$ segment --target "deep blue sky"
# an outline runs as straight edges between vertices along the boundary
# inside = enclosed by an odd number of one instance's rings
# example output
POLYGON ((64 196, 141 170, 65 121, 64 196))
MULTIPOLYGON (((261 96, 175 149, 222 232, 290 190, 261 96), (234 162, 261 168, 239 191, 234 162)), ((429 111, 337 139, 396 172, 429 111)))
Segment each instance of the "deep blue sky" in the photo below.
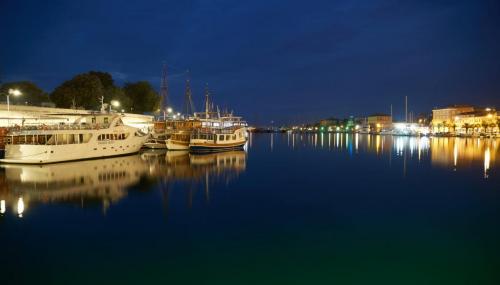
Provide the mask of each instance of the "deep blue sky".
POLYGON ((102 1, 86 0, 50 1, 0 0, 0 73, 2 81, 32 80, 48 91, 78 73, 95 70, 111 72, 119 84, 127 81, 148 80, 159 89, 162 61, 169 63, 171 98, 176 105, 183 106, 184 70, 191 69, 195 104, 201 107, 204 83, 208 82, 217 103, 230 106, 253 122, 265 124, 273 120, 277 123, 302 121, 331 116, 364 115, 374 112, 389 112, 389 105, 393 103, 395 114, 402 114, 405 94, 409 96, 410 109, 416 112, 430 111, 433 107, 457 103, 500 106, 500 1, 423 1, 193 1, 102 1))

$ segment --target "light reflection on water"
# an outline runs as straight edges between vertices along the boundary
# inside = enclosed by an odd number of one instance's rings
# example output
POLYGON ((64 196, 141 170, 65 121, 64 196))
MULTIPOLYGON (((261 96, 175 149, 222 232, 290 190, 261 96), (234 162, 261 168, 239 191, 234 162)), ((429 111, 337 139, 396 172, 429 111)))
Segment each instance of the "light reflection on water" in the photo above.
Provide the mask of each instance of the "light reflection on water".
MULTIPOLYGON (((433 166, 446 167, 456 169, 462 166, 467 166, 479 161, 484 165, 484 178, 488 178, 491 165, 495 164, 497 155, 500 150, 500 139, 459 138, 435 137, 416 137, 376 135, 333 133, 322 134, 297 134, 287 133, 287 140, 293 143, 287 145, 295 150, 300 150, 300 147, 305 148, 324 148, 342 151, 346 151, 351 154, 361 152, 400 157, 407 159, 420 159, 429 158, 433 166), (295 140, 299 139, 302 143, 296 146, 295 140), (320 135, 320 143, 318 146, 317 139, 320 135), (325 146, 322 139, 326 136, 325 146), (304 136, 308 138, 302 140, 304 136)), ((273 140, 276 135, 271 135, 273 140)))
POLYGON ((235 151, 211 154, 199 155, 190 154, 186 151, 169 152, 163 151, 147 151, 140 154, 105 159, 91 160, 43 165, 2 165, 0 176, 0 215, 10 211, 19 217, 23 217, 24 210, 39 204, 72 204, 82 207, 93 206, 97 203, 101 205, 104 213, 110 206, 126 197, 129 188, 140 184, 144 179, 153 181, 152 188, 157 182, 166 200, 170 192, 174 190, 173 183, 188 181, 187 189, 190 196, 188 203, 192 203, 194 189, 202 187, 204 191, 205 200, 209 201, 210 184, 221 180, 228 183, 238 177, 239 173, 245 170, 246 164, 246 151, 235 151))
MULTIPOLYGON (((227 185, 238 178, 239 174, 246 171, 247 151, 235 151, 201 155, 190 154, 184 151, 171 152, 163 151, 146 151, 141 154, 114 158, 53 164, 40 166, 28 165, 0 165, 0 214, 12 213, 21 218, 28 209, 38 204, 70 204, 84 207, 100 205, 104 215, 109 207, 127 196, 129 189, 146 181, 151 183, 140 188, 144 191, 155 187, 159 188, 167 209, 170 193, 181 187, 187 194, 187 206, 191 208, 196 189, 202 189, 204 201, 210 203, 210 185, 221 181, 227 185)), ((362 159, 361 155, 374 154, 384 159, 401 159, 403 163, 403 172, 406 176, 407 163, 412 160, 428 160, 434 166, 455 170, 479 163, 482 167, 484 180, 490 178, 492 168, 495 164, 500 144, 498 139, 457 138, 399 137, 376 135, 332 133, 298 134, 269 134, 269 148, 270 152, 278 148, 282 151, 287 148, 292 151, 300 151, 308 149, 315 151, 335 151, 346 152, 351 156, 362 159), (287 145, 283 150, 282 143, 287 145)), ((251 149, 255 134, 249 136, 249 143, 247 147, 251 149)))

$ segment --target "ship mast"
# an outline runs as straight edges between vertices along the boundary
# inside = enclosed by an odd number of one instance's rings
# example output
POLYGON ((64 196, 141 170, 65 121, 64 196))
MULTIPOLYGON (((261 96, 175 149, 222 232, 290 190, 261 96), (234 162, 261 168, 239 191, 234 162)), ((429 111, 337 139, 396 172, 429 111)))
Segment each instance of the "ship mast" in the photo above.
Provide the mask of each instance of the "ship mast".
POLYGON ((194 113, 194 105, 192 99, 192 93, 190 83, 190 78, 189 69, 187 72, 188 74, 186 82, 185 99, 185 113, 187 117, 193 113, 194 113))
POLYGON ((205 89, 205 116, 207 120, 209 117, 209 93, 208 84, 206 84, 205 89))
POLYGON ((167 64, 165 63, 163 64, 160 91, 160 112, 164 112, 167 107, 169 106, 168 93, 167 73, 167 64))

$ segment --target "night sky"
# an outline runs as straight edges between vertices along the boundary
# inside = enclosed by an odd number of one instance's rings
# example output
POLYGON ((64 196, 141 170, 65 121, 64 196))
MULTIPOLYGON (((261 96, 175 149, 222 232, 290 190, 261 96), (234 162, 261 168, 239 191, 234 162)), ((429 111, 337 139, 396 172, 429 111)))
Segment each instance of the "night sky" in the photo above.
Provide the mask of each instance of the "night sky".
POLYGON ((429 112, 433 107, 461 103, 500 107, 500 1, 422 1, 205 1, 108 1, 83 0, 54 1, 0 0, 0 74, 2 81, 32 80, 47 91, 78 73, 94 70, 110 72, 119 84, 129 81, 148 80, 159 90, 162 61, 169 65, 169 80, 171 100, 180 108, 183 103, 185 71, 191 69, 195 104, 201 109, 204 83, 208 83, 218 104, 229 106, 254 124, 293 123, 333 116, 364 115, 376 112, 389 112, 389 105, 393 103, 395 116, 403 117, 405 94, 409 97, 409 109, 415 112, 429 112))

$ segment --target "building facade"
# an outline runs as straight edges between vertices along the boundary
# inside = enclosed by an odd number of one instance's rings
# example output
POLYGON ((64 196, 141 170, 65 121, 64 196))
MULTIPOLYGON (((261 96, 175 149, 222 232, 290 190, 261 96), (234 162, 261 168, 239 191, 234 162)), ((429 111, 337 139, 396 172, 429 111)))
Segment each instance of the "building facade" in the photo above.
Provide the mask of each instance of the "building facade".
POLYGON ((432 124, 432 131, 435 133, 446 133, 455 131, 455 116, 465 113, 472 112, 474 111, 474 107, 467 105, 456 105, 443 108, 439 109, 435 109, 431 112, 433 116, 431 126, 432 124))
POLYGON ((487 108, 483 110, 478 110, 471 112, 462 113, 454 117, 454 121, 455 131, 458 134, 470 135, 483 134, 487 135, 492 134, 499 134, 499 120, 498 113, 495 109, 487 108))
POLYGON ((379 132, 386 129, 391 129, 392 127, 392 118, 390 115, 384 114, 373 114, 367 117, 367 123, 370 130, 379 132))

